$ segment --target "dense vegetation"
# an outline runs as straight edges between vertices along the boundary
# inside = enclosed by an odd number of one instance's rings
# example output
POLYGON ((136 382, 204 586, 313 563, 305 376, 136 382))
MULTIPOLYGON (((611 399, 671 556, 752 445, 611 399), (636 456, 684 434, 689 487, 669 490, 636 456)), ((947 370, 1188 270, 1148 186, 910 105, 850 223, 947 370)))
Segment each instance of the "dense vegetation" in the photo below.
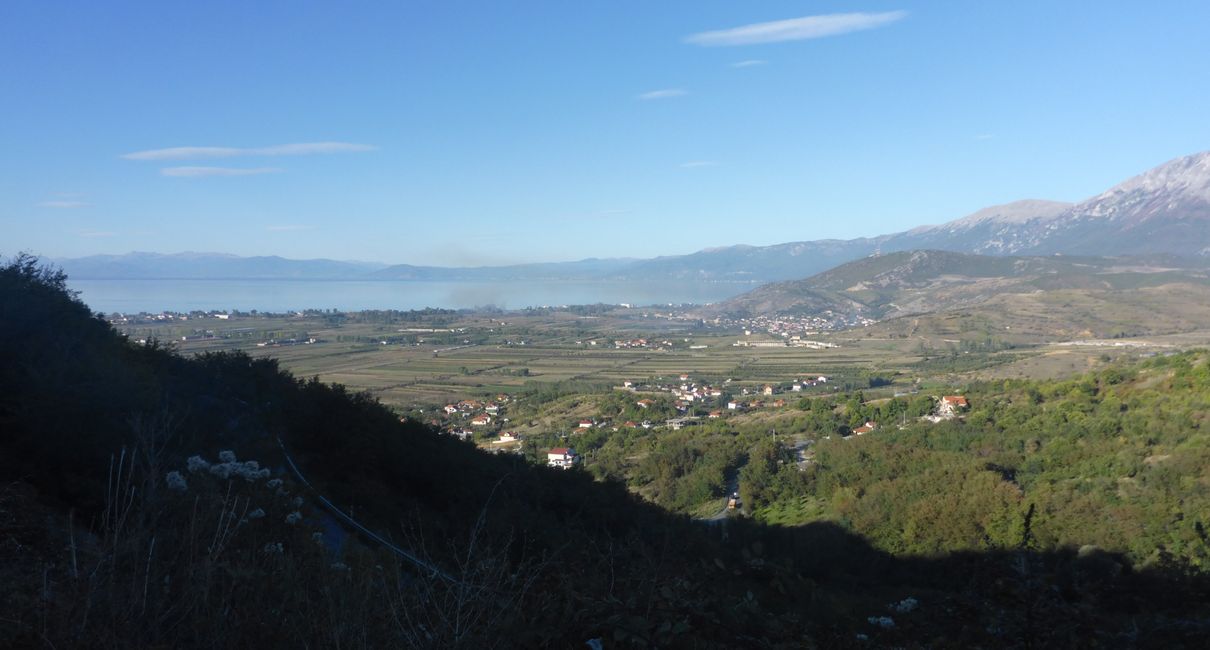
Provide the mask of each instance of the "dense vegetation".
POLYGON ((858 440, 830 440, 819 443, 815 463, 807 472, 807 487, 798 494, 782 492, 767 499, 771 504, 797 498, 817 503, 822 514, 895 553, 930 553, 975 548, 1007 548, 1027 541, 1038 549, 1091 544, 1127 554, 1136 564, 1175 562, 1196 571, 1210 571, 1210 389, 1210 354, 1196 352, 1155 358, 1136 365, 1116 367, 1066 381, 1004 381, 973 386, 969 394, 974 408, 962 420, 900 428, 893 426, 858 440))
MULTIPOLYGON (((609 647, 691 646, 718 647, 1054 645, 1197 645, 1205 636, 1208 617, 1205 579, 1188 571, 1189 550, 1137 569, 1122 554, 1054 547, 1068 539, 1044 537, 1047 501, 1037 499, 1037 525, 992 530, 991 552, 897 558, 828 522, 787 529, 741 520, 710 527, 641 502, 616 481, 533 466, 522 458, 487 455, 414 422, 403 422, 371 398, 283 372, 273 362, 228 352, 185 359, 158 345, 126 341, 69 294, 62 275, 22 256, 0 267, 0 585, 0 645, 58 647, 536 647, 574 647, 598 637, 609 647), (319 498, 321 494, 391 544, 352 530, 319 498), (398 546, 440 569, 419 569, 390 549, 398 546), (291 474, 284 449, 302 469, 311 485, 291 474)), ((1133 435, 1095 427, 1109 391, 1089 378, 1035 401, 1039 431, 1014 418, 1013 403, 978 402, 968 421, 916 434, 937 437, 919 453, 956 461, 939 469, 949 487, 998 485, 1012 468, 1024 477, 1032 458, 1046 472, 1059 462, 1102 488, 1132 466, 1150 498, 1204 488, 1205 457, 1182 455, 1196 444, 1204 361, 1192 356, 1160 361, 1114 384, 1115 397, 1129 415, 1156 380, 1186 413, 1107 461, 1099 445, 1133 435), (1041 426, 1059 420, 1088 423, 1089 443, 1064 445, 1041 426), (975 430, 1001 431, 1006 442, 983 453, 970 445, 975 430), (978 457, 983 469, 957 462, 956 457, 978 457)), ((826 452, 821 441, 819 471, 799 472, 772 436, 700 428, 655 441, 655 457, 638 470, 673 501, 718 490, 717 469, 741 467, 753 503, 777 504, 790 495, 854 495, 845 524, 860 531, 864 502, 878 481, 909 480, 917 466, 890 456, 867 480, 832 468, 861 466, 842 457, 871 445, 872 436, 826 452)), ((796 428, 837 431, 864 417, 895 417, 898 402, 867 403, 855 395, 798 411, 796 428)), ((959 493, 929 503, 939 521, 997 506, 1022 490, 1002 488, 988 507, 959 493)), ((1171 526, 1177 512, 1155 512, 1159 526, 1193 545, 1205 514, 1190 507, 1179 514, 1189 527, 1171 526)), ((875 542, 889 549, 889 533, 875 531, 875 542)), ((1034 401, 1028 386, 1006 386, 1034 401)), ((1026 495, 1039 488, 1017 476, 1026 495)), ((940 491, 919 477, 919 491, 940 491)), ((941 546, 964 537, 944 533, 941 546)))

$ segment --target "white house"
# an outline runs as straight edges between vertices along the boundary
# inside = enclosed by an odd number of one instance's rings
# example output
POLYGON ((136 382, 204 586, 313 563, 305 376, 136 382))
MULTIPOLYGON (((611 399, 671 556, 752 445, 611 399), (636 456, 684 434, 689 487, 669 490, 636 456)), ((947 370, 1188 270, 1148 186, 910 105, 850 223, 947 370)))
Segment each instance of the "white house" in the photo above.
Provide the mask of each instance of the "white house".
POLYGON ((564 469, 569 469, 575 465, 580 458, 573 448, 559 447, 548 450, 548 466, 564 469))

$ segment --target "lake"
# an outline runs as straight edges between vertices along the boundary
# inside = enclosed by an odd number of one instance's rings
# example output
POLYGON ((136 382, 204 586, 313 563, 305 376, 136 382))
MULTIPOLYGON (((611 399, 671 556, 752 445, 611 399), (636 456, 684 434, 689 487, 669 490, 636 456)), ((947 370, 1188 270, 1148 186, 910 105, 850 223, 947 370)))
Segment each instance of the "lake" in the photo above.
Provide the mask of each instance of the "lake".
POLYGON ((595 303, 644 305, 716 302, 739 294, 756 286, 743 283, 539 281, 523 282, 338 281, 295 280, 69 280, 69 285, 92 310, 107 313, 126 313, 171 311, 224 310, 283 312, 313 308, 352 311, 370 309, 410 310, 428 307, 454 309, 494 306, 505 309, 595 303))

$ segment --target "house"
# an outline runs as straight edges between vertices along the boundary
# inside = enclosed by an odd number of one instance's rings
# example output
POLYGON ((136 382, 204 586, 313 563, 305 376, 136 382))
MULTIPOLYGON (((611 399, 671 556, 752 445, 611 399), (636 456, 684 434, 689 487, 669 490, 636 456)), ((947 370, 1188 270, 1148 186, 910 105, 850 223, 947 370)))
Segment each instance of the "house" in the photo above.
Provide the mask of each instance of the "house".
POLYGON ((491 417, 487 415, 479 415, 471 420, 471 426, 488 426, 491 422, 491 417))
POLYGON ((940 401, 938 407, 938 414, 943 417, 952 417, 956 416, 958 412, 968 408, 969 404, 965 396, 943 396, 940 401))
POLYGON ((654 404, 653 400, 645 398, 637 401, 636 403, 639 407, 644 409, 648 408, 654 404))
POLYGON ((794 392, 801 392, 803 389, 803 385, 800 383, 796 383, 792 384, 791 389, 794 392))
POLYGON ((741 408, 740 402, 735 401, 729 401, 726 407, 730 410, 737 410, 741 408))
POLYGON ((633 429, 638 427, 639 426, 636 422, 632 421, 627 421, 624 425, 625 428, 633 429))
POLYGON ((520 436, 514 432, 510 432, 506 431, 506 432, 501 433, 498 439, 492 441, 492 444, 505 444, 520 442, 520 436))
POLYGON ((714 410, 709 413, 708 417, 711 419, 717 419, 722 417, 722 411, 718 410, 714 410))
POLYGON ((447 404, 443 409, 445 413, 451 415, 458 412, 458 408, 452 404, 447 404))
POLYGON ((548 452, 548 466, 566 470, 572 468, 579 460, 579 456, 574 449, 565 447, 552 448, 548 452))
POLYGON ((877 425, 873 422, 867 421, 864 425, 856 428, 852 431, 856 435, 862 435, 873 431, 877 429, 877 425))
POLYGON ((592 420, 580 420, 578 423, 578 428, 585 429, 593 427, 594 423, 592 420))
POLYGON ((464 441, 470 439, 474 436, 471 430, 465 429, 453 429, 449 431, 450 435, 464 441))
POLYGON ((765 385, 762 390, 762 393, 767 396, 773 395, 776 389, 771 385, 765 385))
POLYGON ((771 406, 778 408, 784 407, 786 404, 785 400, 780 398, 773 401, 771 406))
POLYGON ((489 403, 484 408, 485 412, 491 415, 497 415, 499 412, 499 406, 494 403, 489 403))
POLYGON ((679 377, 680 381, 686 381, 690 378, 688 374, 680 374, 679 377))

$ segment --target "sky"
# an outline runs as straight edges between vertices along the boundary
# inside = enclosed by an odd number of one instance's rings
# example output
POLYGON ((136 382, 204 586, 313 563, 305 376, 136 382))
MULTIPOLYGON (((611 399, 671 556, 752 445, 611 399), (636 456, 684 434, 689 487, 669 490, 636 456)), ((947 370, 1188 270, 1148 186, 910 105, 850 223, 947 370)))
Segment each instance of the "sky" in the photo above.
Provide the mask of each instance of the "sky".
POLYGON ((709 247, 879 235, 957 218, 986 206, 1027 198, 1079 201, 1167 160, 1210 148, 1210 2, 904 2, 567 0, 491 2, 416 0, 405 2, 72 2, 5 0, 0 15, 0 256, 25 251, 52 258, 108 253, 198 251, 455 266, 684 254, 709 247))

